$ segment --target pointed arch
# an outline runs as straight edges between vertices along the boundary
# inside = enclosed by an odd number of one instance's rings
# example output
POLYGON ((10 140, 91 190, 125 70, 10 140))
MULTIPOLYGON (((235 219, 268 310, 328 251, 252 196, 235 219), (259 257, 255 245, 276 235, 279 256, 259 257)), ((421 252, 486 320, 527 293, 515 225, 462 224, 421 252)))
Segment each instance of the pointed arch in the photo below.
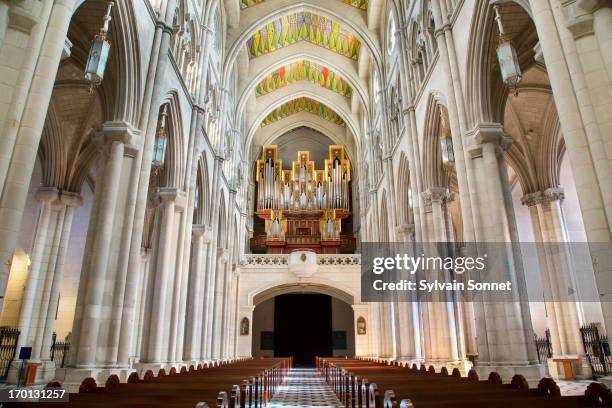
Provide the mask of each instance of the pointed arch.
POLYGON ((424 138, 423 144, 424 156, 423 162, 424 186, 425 189, 433 187, 446 187, 454 191, 458 191, 458 185, 454 163, 444 165, 441 148, 441 138, 451 138, 448 113, 445 103, 445 99, 440 93, 432 92, 428 97, 426 114, 423 134, 424 138))
POLYGON ((390 242, 389 216, 387 204, 387 194, 385 189, 382 189, 381 200, 379 215, 379 236, 378 240, 381 242, 390 242))
POLYGON ((208 168, 208 164, 205 152, 203 152, 199 159, 197 164, 196 187, 196 196, 194 202, 194 224, 203 224, 208 223, 210 214, 210 192, 208 168))
POLYGON ((160 175, 161 186, 180 188, 185 177, 186 147, 182 122, 181 108, 177 91, 173 90, 164 98, 159 110, 160 115, 165 105, 167 108, 168 117, 167 122, 167 141, 165 161, 163 168, 160 175))
POLYGON ((409 164, 408 160, 403 150, 400 155, 396 190, 397 194, 398 221, 400 225, 413 224, 411 182, 409 164))

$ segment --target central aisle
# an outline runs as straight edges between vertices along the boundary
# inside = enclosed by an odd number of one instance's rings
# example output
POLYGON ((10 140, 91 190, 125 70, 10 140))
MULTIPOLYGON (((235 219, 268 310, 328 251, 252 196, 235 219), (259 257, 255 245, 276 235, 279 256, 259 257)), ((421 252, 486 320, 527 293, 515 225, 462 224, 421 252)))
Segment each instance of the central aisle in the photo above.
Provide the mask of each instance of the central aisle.
POLYGON ((288 375, 286 380, 278 389, 267 406, 270 407, 342 407, 341 403, 338 399, 329 385, 324 380, 314 368, 293 368, 288 375))

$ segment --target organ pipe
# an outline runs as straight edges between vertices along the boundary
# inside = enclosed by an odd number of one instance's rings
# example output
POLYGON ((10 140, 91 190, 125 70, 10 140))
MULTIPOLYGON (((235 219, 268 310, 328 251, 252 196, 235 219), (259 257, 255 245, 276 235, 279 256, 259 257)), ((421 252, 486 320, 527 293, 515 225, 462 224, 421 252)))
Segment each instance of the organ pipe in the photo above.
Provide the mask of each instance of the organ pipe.
POLYGON ((257 162, 256 170, 257 192, 257 210, 259 214, 270 221, 266 226, 269 233, 277 239, 283 228, 283 211, 298 212, 317 211, 322 222, 322 232, 335 231, 328 239, 336 239, 339 232, 339 220, 348 216, 350 209, 350 198, 349 194, 351 177, 351 170, 350 161, 346 158, 344 146, 338 145, 329 146, 329 157, 325 160, 323 169, 317 170, 307 151, 298 151, 297 160, 292 162, 290 170, 284 170, 282 161, 278 158, 278 147, 273 145, 265 145, 262 150, 262 156, 257 162), (274 223, 274 217, 279 220, 274 223))

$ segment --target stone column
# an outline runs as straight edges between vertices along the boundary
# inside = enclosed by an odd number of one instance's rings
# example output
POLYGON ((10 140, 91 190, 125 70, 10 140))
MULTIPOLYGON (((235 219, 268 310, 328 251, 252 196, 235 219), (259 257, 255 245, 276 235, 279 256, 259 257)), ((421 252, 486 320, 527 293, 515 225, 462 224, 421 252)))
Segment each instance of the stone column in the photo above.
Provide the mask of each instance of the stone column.
POLYGON ((592 11, 594 18, 594 31, 602 57, 604 66, 606 68, 608 76, 608 84, 612 83, 612 6, 609 1, 601 0, 581 0, 578 2, 584 10, 592 11))
POLYGON ((175 260, 175 230, 176 200, 178 196, 178 190, 170 188, 160 188, 156 195, 155 199, 158 204, 158 210, 161 218, 156 251, 156 257, 152 271, 153 275, 151 293, 149 297, 150 307, 150 317, 148 331, 148 343, 143 354, 142 362, 154 365, 162 365, 168 362, 167 347, 168 343, 171 306, 173 276, 172 272, 175 260))
POLYGON ((224 320, 228 317, 224 315, 225 295, 224 290, 226 285, 228 257, 227 250, 223 248, 217 249, 216 273, 214 285, 214 292, 212 322, 212 330, 210 334, 212 337, 211 354, 212 360, 218 360, 223 358, 223 342, 225 334, 223 331, 224 325, 224 320))
POLYGON ((148 287, 150 268, 150 255, 151 251, 147 248, 141 248, 140 259, 139 265, 141 269, 137 287, 137 299, 135 315, 137 319, 131 328, 130 333, 127 339, 122 336, 121 338, 118 362, 120 365, 124 361, 128 361, 129 357, 129 349, 135 350, 137 354, 137 361, 140 361, 140 356, 143 349, 142 345, 145 328, 146 299, 148 298, 148 287))
POLYGON ((44 329, 39 337, 41 341, 36 343, 40 348, 39 354, 42 361, 50 359, 50 352, 52 341, 52 336, 55 329, 55 315, 59 302, 62 277, 66 254, 68 247, 73 218, 75 209, 82 205, 82 199, 77 193, 62 192, 60 198, 63 214, 62 225, 57 224, 62 233, 56 238, 59 238, 57 256, 54 265, 54 270, 49 270, 50 279, 52 282, 49 295, 49 301, 42 304, 40 318, 44 319, 44 329))
MULTIPOLYGON (((9 159, 4 154, 0 155, 0 165, 6 169, 0 172, 3 182, 1 186, 2 195, 0 199, 0 234, 3 238, 0 242, 0 294, 5 294, 10 269, 7 263, 12 257, 19 233, 30 181, 34 166, 48 106, 51 96, 68 29, 74 6, 74 0, 59 0, 54 3, 36 66, 35 73, 32 79, 27 103, 21 121, 17 127, 12 153, 9 159), (7 167, 5 159, 9 161, 7 167)), ((0 309, 3 303, 3 296, 0 300, 0 309)))
POLYGON ((175 227, 178 233, 171 260, 173 266, 171 271, 172 293, 171 297, 172 301, 169 318, 170 322, 169 329, 168 358, 168 362, 179 363, 182 361, 182 345, 184 325, 184 316, 185 308, 180 306, 184 304, 186 294, 183 288, 187 286, 183 280, 186 279, 186 272, 183 266, 184 246, 186 223, 184 216, 186 205, 186 194, 177 189, 172 189, 177 191, 177 200, 175 200, 175 210, 176 212, 174 221, 175 227))
POLYGON ((128 125, 120 122, 106 122, 96 139, 102 147, 105 158, 104 168, 99 173, 90 224, 86 249, 84 256, 83 269, 77 301, 77 310, 73 327, 73 344, 69 353, 74 357, 70 359, 72 368, 81 369, 90 372, 73 372, 74 376, 68 376, 66 381, 79 380, 84 375, 93 375, 93 368, 99 369, 103 363, 108 360, 108 339, 106 335, 111 325, 112 292, 116 276, 116 267, 119 260, 116 255, 120 250, 123 233, 122 223, 126 208, 126 198, 128 186, 123 182, 132 170, 131 165, 140 146, 139 133, 128 125))
POLYGON ((202 284, 204 280, 204 276, 206 272, 204 264, 206 256, 205 239, 206 225, 194 225, 192 228, 192 244, 191 267, 189 281, 187 318, 185 328, 185 341, 184 359, 192 364, 197 364, 199 360, 202 360, 202 329, 204 316, 203 316, 205 296, 204 292, 205 288, 202 284))
POLYGON ((524 205, 528 206, 535 238, 537 243, 539 263, 551 335, 551 340, 553 348, 553 358, 549 360, 549 368, 554 378, 564 378, 562 363, 556 363, 552 360, 562 358, 578 358, 576 362, 572 363, 574 372, 577 378, 590 378, 592 374, 585 353, 580 332, 580 328, 584 320, 577 293, 577 286, 567 232, 561 205, 564 196, 561 188, 550 188, 545 191, 527 194, 520 200, 524 205))
MULTIPOLYGON (((426 350, 426 359, 434 365, 445 366, 450 369, 457 367, 461 369, 466 369, 459 364, 460 360, 453 298, 448 296, 433 296, 426 306, 428 313, 428 325, 431 350, 426 350)), ((431 206, 432 232, 431 238, 438 244, 438 248, 430 246, 433 255, 444 257, 450 254, 445 252, 441 253, 437 250, 446 251, 447 248, 441 248, 440 244, 446 244, 448 240, 446 217, 446 207, 450 194, 445 187, 432 187, 424 192, 425 202, 431 206)), ((451 277, 442 269, 434 278, 446 282, 452 281, 451 277)), ((426 278, 431 281, 433 277, 428 275, 426 278)))
MULTIPOLYGON (((210 258, 214 258, 213 253, 216 253, 211 239, 207 246, 206 269, 205 273, 204 288, 205 297, 203 314, 204 318, 202 329, 202 358, 207 361, 212 359, 212 347, 214 308, 215 286, 217 271, 216 264, 210 264, 210 258)), ((210 238, 212 238, 212 229, 210 232, 210 238)))
POLYGON ((475 181, 469 167, 469 158, 465 149, 466 143, 464 139, 466 131, 466 116, 463 91, 461 87, 461 73, 458 66, 451 25, 448 19, 448 13, 444 1, 432 0, 431 5, 436 28, 435 35, 443 74, 444 86, 450 102, 446 104, 448 110, 453 149, 455 153, 455 166, 460 198, 464 240, 470 242, 478 240, 477 229, 477 220, 474 214, 475 210, 472 197, 475 181))
MULTIPOLYGON (((399 296, 399 300, 396 304, 397 317, 396 318, 397 351, 396 358, 398 360, 410 362, 423 362, 423 357, 421 345, 420 319, 420 305, 411 293, 407 296, 399 296)), ((414 236, 415 232, 414 224, 403 224, 396 227, 396 236, 401 240, 405 242, 405 248, 414 244, 415 240, 414 236)))
POLYGON ((24 346, 30 344, 30 340, 36 335, 35 330, 30 334, 31 326, 33 322, 34 309, 41 294, 44 281, 44 275, 43 270, 46 263, 44 260, 44 251, 47 241, 52 214, 53 203, 57 201, 59 197, 58 190, 52 187, 41 187, 36 196, 40 203, 39 215, 38 222, 35 234, 31 260, 30 270, 27 277, 19 318, 18 328, 21 332, 18 343, 17 350, 24 346))
POLYGON ((0 64, 0 77, 7 72, 13 73, 18 70, 16 78, 4 82, 6 95, 11 95, 5 101, 5 106, 0 107, 1 116, 0 123, 0 191, 2 190, 19 129, 15 124, 21 122, 25 109, 37 63, 53 7, 53 3, 43 3, 42 8, 37 8, 38 4, 27 2, 11 2, 3 0, 0 5, 0 51, 3 60, 0 64), (4 42, 1 37, 9 30, 19 31, 20 35, 11 38, 3 49, 4 42), (19 41, 22 33, 30 33, 29 38, 26 42, 19 41), (17 56, 21 58, 13 58, 17 56))
MULTIPOLYGON (((612 173, 604 142, 593 110, 593 106, 572 33, 564 25, 565 18, 561 10, 552 9, 549 1, 530 0, 533 18, 537 31, 546 64, 560 123, 567 149, 579 199, 587 236, 590 242, 610 242, 611 238, 609 220, 612 214, 612 173)), ((612 291, 607 282, 598 278, 599 292, 608 296, 612 291)), ((605 306, 608 302, 602 303, 607 326, 612 326, 612 311, 605 306)))
POLYGON ((547 374, 545 367, 538 363, 534 342, 524 273, 515 219, 504 154, 509 144, 509 139, 503 132, 501 125, 493 124, 481 124, 467 136, 477 190, 474 193, 474 206, 481 230, 479 233, 490 246, 479 244, 479 256, 487 255, 490 263, 496 260, 507 260, 495 263, 496 281, 510 281, 513 289, 501 302, 499 293, 480 293, 474 302, 478 345, 478 362, 475 368, 481 378, 486 378, 491 371, 497 371, 504 381, 508 381, 516 372, 522 374, 531 385, 547 374))
MULTIPOLYGON (((612 44, 612 3, 607 0, 580 0, 575 2, 563 1, 561 7, 554 9, 555 19, 560 31, 560 36, 565 56, 569 66, 572 79, 586 131, 591 134, 591 138, 599 139, 600 134, 605 151, 592 151, 593 155, 601 160, 598 164, 598 171, 600 175, 607 174, 609 183, 612 176, 612 117, 606 113, 612 110, 612 52, 610 48, 612 44), (602 167, 605 159, 607 159, 607 167, 602 167)), ((609 215, 612 208, 611 187, 603 185, 599 187, 602 191, 609 215)))

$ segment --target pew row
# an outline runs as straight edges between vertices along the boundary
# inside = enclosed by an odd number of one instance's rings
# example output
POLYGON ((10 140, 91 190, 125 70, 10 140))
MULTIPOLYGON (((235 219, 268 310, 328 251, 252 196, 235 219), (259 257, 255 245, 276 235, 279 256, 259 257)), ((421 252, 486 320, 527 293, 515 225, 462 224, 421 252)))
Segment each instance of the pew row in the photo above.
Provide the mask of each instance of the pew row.
MULTIPOLYGON (((120 383, 117 375, 111 375, 103 386, 98 386, 93 378, 83 380, 78 393, 69 395, 70 402, 62 405, 71 408, 164 407, 190 408, 199 407, 239 408, 247 406, 257 408, 265 406, 292 367, 292 358, 262 358, 258 359, 246 359, 233 362, 217 363, 181 369, 179 373, 173 368, 167 373, 162 368, 156 376, 148 370, 141 379, 137 373, 132 373, 127 383, 120 383)), ((57 403, 42 403, 33 405, 41 407, 57 408, 57 403)), ((47 388, 62 387, 60 383, 49 383, 47 388)))
POLYGON ((444 367, 437 373, 433 366, 404 365, 400 363, 365 359, 325 358, 317 357, 315 366, 340 399, 345 407, 386 408, 400 407, 405 408, 486 408, 494 406, 514 407, 518 408, 533 407, 551 408, 612 406, 612 395, 607 387, 599 383, 591 383, 583 396, 561 396, 559 388, 551 378, 541 378, 537 388, 531 390, 523 376, 516 375, 510 384, 503 384, 498 373, 491 373, 487 379, 480 380, 475 370, 470 370, 467 377, 462 377, 456 368, 451 375, 444 367))

